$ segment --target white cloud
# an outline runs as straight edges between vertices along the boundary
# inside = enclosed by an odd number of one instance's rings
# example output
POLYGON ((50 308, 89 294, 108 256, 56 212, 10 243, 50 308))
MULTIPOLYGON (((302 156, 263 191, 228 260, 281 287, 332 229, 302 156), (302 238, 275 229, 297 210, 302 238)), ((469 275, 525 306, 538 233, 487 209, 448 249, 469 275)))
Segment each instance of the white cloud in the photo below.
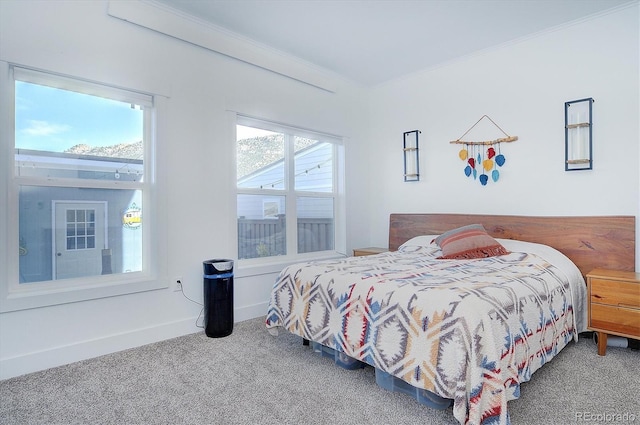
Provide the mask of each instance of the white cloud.
POLYGON ((22 132, 32 136, 48 136, 57 134, 62 133, 67 131, 72 128, 67 125, 55 124, 44 121, 36 120, 29 120, 29 127, 23 129, 22 132))

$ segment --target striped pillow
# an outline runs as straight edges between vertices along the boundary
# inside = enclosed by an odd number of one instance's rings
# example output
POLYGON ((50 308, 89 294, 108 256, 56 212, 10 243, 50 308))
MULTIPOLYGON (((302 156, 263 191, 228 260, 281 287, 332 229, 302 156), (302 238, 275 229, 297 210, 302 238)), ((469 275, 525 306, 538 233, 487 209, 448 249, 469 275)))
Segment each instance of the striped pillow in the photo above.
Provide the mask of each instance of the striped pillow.
POLYGON ((473 224, 453 229, 446 232, 434 239, 434 241, 440 248, 443 254, 437 259, 470 259, 483 258, 508 254, 510 253, 497 241, 488 234, 482 225, 478 224, 473 224))

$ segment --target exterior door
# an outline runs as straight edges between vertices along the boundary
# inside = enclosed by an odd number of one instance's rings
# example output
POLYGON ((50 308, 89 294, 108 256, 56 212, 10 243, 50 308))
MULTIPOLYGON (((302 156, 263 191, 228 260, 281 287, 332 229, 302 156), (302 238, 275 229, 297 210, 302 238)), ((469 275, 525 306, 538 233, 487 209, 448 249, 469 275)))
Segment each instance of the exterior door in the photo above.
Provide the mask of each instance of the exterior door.
POLYGON ((54 279, 63 279, 98 275, 102 274, 102 250, 106 248, 106 202, 54 201, 54 232, 55 234, 53 250, 54 279))

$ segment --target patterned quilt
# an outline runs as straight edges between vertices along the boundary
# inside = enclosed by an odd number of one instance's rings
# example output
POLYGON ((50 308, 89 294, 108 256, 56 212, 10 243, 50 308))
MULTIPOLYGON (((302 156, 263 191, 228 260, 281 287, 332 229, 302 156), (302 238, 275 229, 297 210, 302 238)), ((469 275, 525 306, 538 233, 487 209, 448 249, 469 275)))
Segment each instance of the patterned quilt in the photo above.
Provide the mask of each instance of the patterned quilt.
POLYGON ((575 311, 584 310, 584 281, 576 282, 574 270, 567 272, 538 254, 514 251, 504 256, 472 260, 435 260, 440 253, 436 246, 409 244, 394 252, 368 256, 311 262, 289 266, 281 272, 272 291, 265 325, 273 331, 280 327, 309 340, 318 342, 382 370, 412 385, 453 400, 453 414, 460 423, 477 424, 510 423, 506 402, 519 397, 520 384, 529 380, 533 372, 549 361, 582 330, 576 324, 575 311))

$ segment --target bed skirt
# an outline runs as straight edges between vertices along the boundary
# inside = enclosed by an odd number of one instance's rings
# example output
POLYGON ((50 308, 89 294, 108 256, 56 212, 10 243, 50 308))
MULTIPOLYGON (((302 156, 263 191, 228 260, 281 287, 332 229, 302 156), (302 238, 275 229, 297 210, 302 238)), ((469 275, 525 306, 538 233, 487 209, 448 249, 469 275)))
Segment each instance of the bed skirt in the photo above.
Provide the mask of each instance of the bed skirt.
MULTIPOLYGON (((389 391, 403 393, 414 398, 420 403, 434 409, 443 410, 448 408, 453 405, 453 400, 441 397, 427 390, 415 387, 404 381, 375 367, 375 376, 377 385, 389 391)), ((310 342, 314 351, 323 357, 328 357, 333 359, 335 364, 345 369, 352 370, 360 369, 370 365, 348 356, 344 353, 323 345, 317 342, 310 342)))

